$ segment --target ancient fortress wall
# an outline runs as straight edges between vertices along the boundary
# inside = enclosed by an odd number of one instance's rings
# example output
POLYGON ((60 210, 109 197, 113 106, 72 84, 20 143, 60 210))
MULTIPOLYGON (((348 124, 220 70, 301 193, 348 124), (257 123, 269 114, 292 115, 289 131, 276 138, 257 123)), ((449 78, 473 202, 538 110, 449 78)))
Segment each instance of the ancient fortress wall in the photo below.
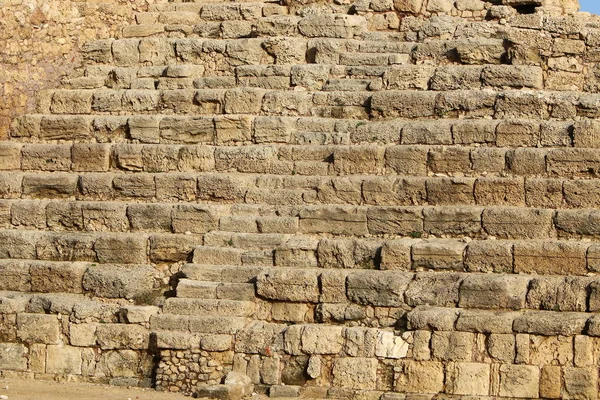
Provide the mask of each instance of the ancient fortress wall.
POLYGON ((231 399, 255 392, 275 397, 366 399, 598 399, 600 347, 600 215, 598 208, 600 192, 600 17, 578 12, 576 0, 374 0, 233 2, 206 0, 106 3, 13 1, 0 3, 0 81, 0 249, 0 376, 95 381, 231 399))

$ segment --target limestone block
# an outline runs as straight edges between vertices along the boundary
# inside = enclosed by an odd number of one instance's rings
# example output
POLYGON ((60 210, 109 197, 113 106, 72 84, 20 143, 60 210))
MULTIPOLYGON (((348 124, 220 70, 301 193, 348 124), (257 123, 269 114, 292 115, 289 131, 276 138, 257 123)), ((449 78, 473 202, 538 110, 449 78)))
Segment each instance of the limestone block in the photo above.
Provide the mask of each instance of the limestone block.
POLYGON ((390 168, 399 174, 418 175, 423 175, 427 173, 427 166, 429 147, 423 146, 391 146, 386 149, 385 160, 386 158, 386 168, 390 168))
POLYGON ((86 231, 125 231, 129 230, 129 222, 126 216, 126 209, 124 204, 114 203, 102 203, 96 202, 92 203, 82 203, 80 212, 83 218, 83 225, 86 231))
POLYGON ((124 298, 131 299, 148 293, 153 287, 155 270, 148 266, 132 266, 128 267, 112 265, 92 265, 86 272, 83 279, 83 285, 85 289, 93 292, 96 296, 114 298, 124 298))
POLYGON ((513 323, 515 318, 521 315, 520 313, 516 312, 481 310, 473 310, 463 309, 456 323, 456 329, 462 331, 482 333, 507 334, 511 334, 513 331, 513 323))
POLYGON ((156 234, 151 236, 149 242, 150 258, 151 262, 156 263, 170 262, 187 261, 190 257, 190 256, 201 241, 199 237, 188 235, 156 234))
POLYGON ((540 397, 547 398, 561 398, 561 368, 558 366, 546 365, 541 369, 540 382, 540 397))
POLYGON ((423 5, 423 0, 394 0, 394 10, 401 12, 407 12, 415 14, 421 13, 423 5))
POLYGON ((437 97, 437 93, 433 92, 399 91, 380 91, 373 94, 371 101, 371 110, 374 115, 379 115, 383 117, 418 118, 432 117, 435 113, 437 97))
POLYGON ((431 172, 443 174, 452 173, 470 173, 472 168, 471 153, 471 149, 458 147, 433 147, 430 151, 428 164, 431 172))
POLYGON ((367 234, 367 210, 363 208, 340 206, 329 206, 325 208, 321 207, 306 207, 300 210, 299 217, 300 217, 299 226, 301 232, 310 233, 326 233, 352 235, 363 235, 367 234))
POLYGON ((395 376, 395 381, 394 390, 399 392, 425 394, 433 394, 442 392, 444 387, 444 367, 442 363, 431 361, 403 361, 400 367, 400 371, 395 376))
POLYGON ((102 353, 99 360, 96 364, 96 374, 112 377, 137 377, 140 360, 140 357, 138 352, 131 350, 119 350, 117 351, 108 351, 102 353))
POLYGON ((106 234, 98 238, 95 243, 94 248, 99 262, 104 263, 142 264, 147 261, 147 245, 148 239, 146 235, 126 235, 106 234))
POLYGON ((532 279, 527 297, 528 308, 558 311, 570 311, 585 312, 588 307, 588 292, 590 308, 595 302, 594 289, 588 285, 595 283, 591 278, 551 276, 545 276, 532 279))
POLYGON ((466 276, 460 288, 460 298, 459 305, 461 308, 512 309, 520 309, 525 308, 526 302, 526 297, 530 278, 526 276, 510 275, 489 275, 491 274, 479 275, 471 274, 466 276))
POLYGON ((407 314, 408 328, 412 330, 428 330, 453 331, 456 322, 460 312, 457 309, 432 307, 426 306, 419 306, 407 314))
POLYGON ((500 376, 499 395, 503 397, 522 397, 537 398, 539 395, 539 384, 540 372, 539 367, 535 366, 505 364, 500 366, 500 376))
POLYGON ((114 193, 119 197, 144 199, 152 199, 156 194, 156 188, 154 176, 147 174, 142 175, 140 174, 130 174, 122 176, 114 176, 113 183, 114 193))
POLYGON ((515 319, 513 326, 514 332, 535 334, 547 336, 560 335, 568 336, 578 334, 582 334, 590 317, 587 313, 565 312, 539 311, 529 311, 515 319))
POLYGON ((71 145, 35 144, 37 145, 24 145, 22 149, 22 160, 21 169, 26 170, 55 171, 69 171, 71 168, 71 145))
POLYGON ((158 201, 192 201, 196 199, 197 189, 197 182, 196 177, 192 174, 174 174, 169 174, 155 175, 156 191, 156 196, 158 201))
POLYGON ((243 250, 234 248, 199 246, 194 251, 193 262, 199 264, 228 265, 242 265, 242 258, 243 250))
POLYGON ((354 145, 350 147, 337 148, 333 153, 333 167, 335 171, 341 174, 377 174, 383 170, 384 162, 384 155, 385 149, 378 146, 360 146, 354 145))
POLYGON ((456 273, 423 273, 416 273, 414 280, 409 285, 405 293, 405 302, 410 306, 426 305, 444 307, 454 307, 458 304, 459 298, 459 287, 465 275, 456 273))
POLYGON ((515 347, 516 345, 515 336, 511 334, 490 334, 487 345, 489 354, 493 359, 505 363, 511 363, 515 362, 515 347))
POLYGON ((287 269, 275 270, 260 274, 257 278, 257 291, 258 295, 275 300, 309 302, 318 302, 319 298, 319 293, 318 274, 310 271, 287 269))
POLYGON ((52 374, 69 375, 67 374, 81 375, 82 371, 82 349, 80 348, 63 345, 49 345, 47 348, 46 372, 52 374))
POLYGON ((95 172, 108 171, 110 167, 110 146, 106 144, 96 143, 75 143, 72 148, 72 168, 74 171, 95 172))
POLYGON ((475 343, 475 334, 468 332, 452 332, 444 331, 442 332, 433 332, 431 340, 432 355, 434 359, 442 361, 472 361, 475 343))
POLYGON ((484 230, 489 234, 501 238, 521 238, 536 239, 551 237, 553 211, 541 209, 507 208, 486 208, 483 213, 482 220, 484 230))
POLYGON ((404 294, 409 284, 413 277, 413 273, 407 273, 392 271, 383 271, 376 273, 364 271, 366 272, 354 272, 348 275, 347 280, 347 294, 349 299, 357 304, 368 305, 394 307, 404 305, 404 294))
POLYGON ((367 27, 366 20, 361 16, 357 16, 330 14, 316 14, 304 18, 299 22, 298 27, 301 34, 308 37, 352 38, 365 32, 367 27))
POLYGON ((563 369, 564 385, 564 394, 563 398, 576 399, 574 398, 596 399, 598 395, 597 387, 598 383, 598 379, 597 368, 592 367, 588 368, 580 368, 566 367, 563 369))
POLYGON ((58 344, 60 339, 60 327, 59 322, 55 315, 31 314, 17 314, 17 335, 20 340, 27 343, 58 344))
POLYGON ((343 327, 339 326, 310 325, 306 325, 302 332, 301 340, 302 346, 302 351, 307 354, 337 354, 341 351, 344 342, 343 327))
POLYGON ((454 204, 469 205, 475 203, 474 192, 474 187, 475 179, 471 178, 451 178, 442 177, 438 178, 430 178, 426 180, 427 196, 427 200, 429 204, 434 205, 456 205, 454 204))
POLYGON ((422 209, 418 207, 384 207, 378 208, 372 207, 367 210, 368 229, 371 234, 385 234, 410 235, 414 232, 423 232, 423 224, 422 209))
POLYGON ((45 263, 39 262, 37 263, 32 263, 30 267, 31 281, 31 290, 35 292, 50 293, 56 292, 59 293, 83 293, 82 285, 83 277, 87 269, 87 264, 81 263, 45 263))
POLYGON ((556 274, 583 275, 587 273, 586 262, 586 256, 588 245, 584 243, 558 242, 551 242, 545 241, 541 242, 531 241, 526 242, 517 242, 514 246, 514 260, 515 272, 524 273, 556 274))
POLYGON ((425 240, 415 243, 412 248, 413 268, 418 269, 451 270, 456 270, 461 271, 464 269, 463 260, 463 254, 466 247, 466 243, 448 239, 425 240))
POLYGON ((458 395, 481 396, 488 396, 490 388, 490 364, 472 363, 452 363, 448 365, 447 378, 447 391, 452 394, 458 395))
MULTIPOLYGON (((437 120, 433 122, 425 120, 426 121, 417 121, 413 123, 405 125, 402 129, 401 136, 401 144, 410 144, 421 145, 425 144, 436 145, 452 144, 451 124, 442 120, 437 120)), ((453 164, 462 166, 465 170, 465 163, 464 156, 461 160, 460 154, 456 155, 456 150, 448 150, 460 161, 453 164)), ((441 163, 437 164, 441 167, 441 163)), ((438 171, 441 172, 448 172, 446 171, 438 171)), ((444 154, 447 156, 450 154, 444 154)))
POLYGON ((96 334, 97 324, 75 324, 71 323, 69 327, 69 341, 72 346, 83 347, 91 347, 96 345, 96 334))
POLYGON ((35 201, 22 201, 12 204, 10 211, 10 225, 34 228, 46 228, 46 216, 45 218, 46 210, 46 204, 35 201))
POLYGON ((110 349, 126 349, 143 350, 148 349, 149 344, 150 332, 145 328, 140 325, 118 324, 101 324, 97 326, 96 333, 97 342, 101 349, 105 350, 110 349))
POLYGON ((483 209, 475 207, 468 207, 470 208, 446 206, 448 207, 427 207, 423 209, 424 223, 424 230, 429 233, 435 235, 466 235, 481 232, 481 216, 483 209))
POLYGON ((537 179, 534 178, 525 180, 525 192, 526 204, 531 207, 550 208, 558 208, 562 206, 563 202, 563 182, 559 180, 549 179, 537 179))
POLYGON ((5 260, 0 261, 0 290, 31 292, 31 286, 30 267, 27 262, 23 261, 5 260))
POLYGON ((2 370, 17 371, 26 371, 27 367, 28 357, 27 359, 28 350, 26 346, 22 344, 12 343, 0 343, 0 367, 2 370))
POLYGON ((414 241, 409 239, 399 240, 386 240, 381 248, 381 259, 380 268, 388 270, 409 270, 411 267, 411 249, 414 241))
POLYGON ((338 387, 368 390, 372 390, 376 388, 377 372, 378 363, 376 359, 356 357, 347 357, 345 358, 338 358, 335 362, 333 368, 333 386, 338 387))
POLYGON ((396 359, 406 358, 409 348, 409 344, 403 337, 394 335, 394 332, 386 331, 382 331, 378 334, 375 350, 375 355, 378 357, 396 359))
POLYGON ((600 186, 593 181, 565 180, 563 184, 564 201, 571 207, 576 208, 593 208, 597 206, 597 197, 600 193, 600 186))

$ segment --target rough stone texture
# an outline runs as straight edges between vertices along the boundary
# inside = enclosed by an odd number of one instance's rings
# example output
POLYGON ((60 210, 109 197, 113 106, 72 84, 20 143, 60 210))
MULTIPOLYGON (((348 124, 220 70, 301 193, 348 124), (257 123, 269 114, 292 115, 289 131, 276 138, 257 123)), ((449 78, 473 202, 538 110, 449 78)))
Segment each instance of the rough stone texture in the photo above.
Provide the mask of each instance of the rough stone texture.
POLYGON ((0 375, 6 377, 78 380, 149 387, 201 397, 241 398, 255 391, 277 397, 401 400, 433 398, 597 398, 600 297, 598 239, 600 116, 600 19, 576 13, 576 0, 416 0, 240 2, 138 1, 111 0, 100 2, 19 0, 6 3, 0 11, 0 232, 0 375))

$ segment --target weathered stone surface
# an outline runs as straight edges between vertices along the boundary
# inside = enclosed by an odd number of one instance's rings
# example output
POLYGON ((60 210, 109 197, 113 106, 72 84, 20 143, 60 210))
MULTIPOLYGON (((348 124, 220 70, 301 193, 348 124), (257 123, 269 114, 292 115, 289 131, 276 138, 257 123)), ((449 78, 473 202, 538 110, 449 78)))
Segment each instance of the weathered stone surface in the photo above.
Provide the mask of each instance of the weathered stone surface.
POLYGON ((129 267, 110 265, 93 265, 88 268, 83 278, 83 285, 85 289, 93 292, 99 297, 122 298, 132 299, 146 294, 152 290, 154 279, 154 271, 151 267, 145 266, 133 266, 129 267))
POLYGON ((319 291, 318 276, 315 272, 299 270, 273 270, 259 275, 257 279, 257 294, 268 299, 286 301, 318 302, 319 296, 319 291))
POLYGON ((347 276, 347 295, 350 300, 359 304, 381 306, 390 306, 395 307, 404 305, 404 294, 409 284, 413 277, 413 273, 407 273, 387 271, 385 272, 372 273, 366 272, 354 272, 347 276))
POLYGON ((333 372, 333 385, 339 387, 367 390, 372 390, 376 388, 377 370, 378 363, 376 359, 356 357, 350 357, 346 358, 339 358, 334 364, 332 374, 333 372))

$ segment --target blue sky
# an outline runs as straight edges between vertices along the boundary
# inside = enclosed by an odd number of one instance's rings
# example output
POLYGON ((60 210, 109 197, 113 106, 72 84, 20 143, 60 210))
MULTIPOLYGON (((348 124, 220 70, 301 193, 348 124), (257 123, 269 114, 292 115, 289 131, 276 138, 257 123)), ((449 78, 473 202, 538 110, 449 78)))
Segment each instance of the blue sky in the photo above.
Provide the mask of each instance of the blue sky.
POLYGON ((600 1, 598 0, 580 0, 581 10, 582 11, 586 11, 591 12, 596 14, 600 14, 600 1))

